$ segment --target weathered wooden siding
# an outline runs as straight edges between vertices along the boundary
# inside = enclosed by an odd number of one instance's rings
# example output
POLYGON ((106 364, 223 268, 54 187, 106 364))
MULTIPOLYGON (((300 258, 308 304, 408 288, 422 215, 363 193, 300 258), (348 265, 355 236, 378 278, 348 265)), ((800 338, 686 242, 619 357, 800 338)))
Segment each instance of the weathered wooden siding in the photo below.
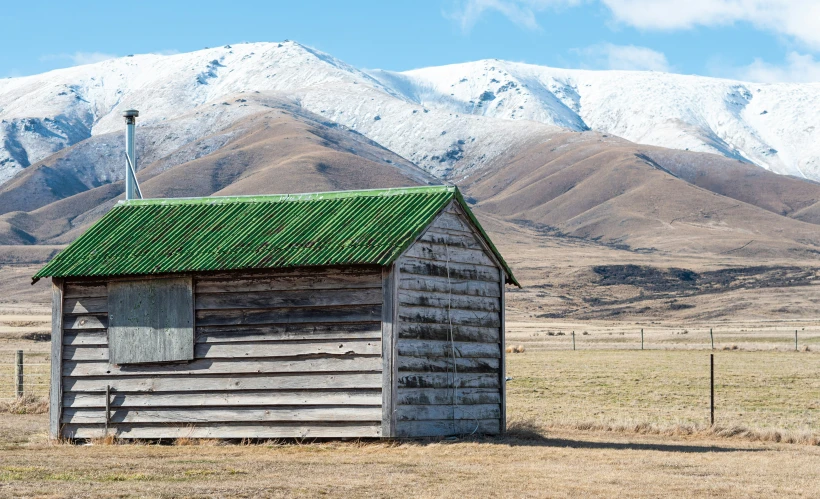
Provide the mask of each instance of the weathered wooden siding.
POLYGON ((455 434, 484 433, 494 434, 503 431, 503 397, 502 300, 503 272, 483 245, 478 234, 456 204, 450 204, 397 263, 399 275, 398 310, 396 436, 438 436, 455 434))
POLYGON ((248 275, 194 276, 195 326, 194 361, 166 364, 110 365, 107 338, 107 283, 67 281, 63 292, 61 357, 62 389, 60 421, 64 437, 85 438, 104 434, 107 420, 109 433, 128 438, 208 437, 213 438, 381 437, 382 419, 382 320, 383 282, 381 269, 339 268, 319 271, 307 270, 248 275), (106 389, 110 390, 109 413, 106 409, 106 389))

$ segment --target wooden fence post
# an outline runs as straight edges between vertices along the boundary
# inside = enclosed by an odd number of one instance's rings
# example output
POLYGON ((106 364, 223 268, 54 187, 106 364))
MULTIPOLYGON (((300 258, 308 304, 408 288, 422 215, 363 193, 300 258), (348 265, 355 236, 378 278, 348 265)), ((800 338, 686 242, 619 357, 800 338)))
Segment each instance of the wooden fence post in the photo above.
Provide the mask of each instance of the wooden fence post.
POLYGON ((24 393, 24 375, 23 366, 24 362, 23 359, 24 357, 23 350, 17 350, 16 355, 15 371, 16 375, 16 394, 18 398, 23 397, 24 393))
POLYGON ((714 355, 713 352, 710 356, 710 418, 711 426, 714 426, 715 422, 715 415, 714 417, 715 409, 714 384, 714 355))
POLYGON ((575 338, 575 333, 576 332, 572 331, 572 339, 573 351, 577 350, 576 349, 575 338))
POLYGON ((710 328, 710 333, 711 349, 714 350, 714 343, 713 330, 714 329, 710 328))
POLYGON ((795 330, 795 351, 798 351, 798 332, 799 331, 795 330))
POLYGON ((642 327, 641 332, 641 350, 644 350, 644 331, 642 327))

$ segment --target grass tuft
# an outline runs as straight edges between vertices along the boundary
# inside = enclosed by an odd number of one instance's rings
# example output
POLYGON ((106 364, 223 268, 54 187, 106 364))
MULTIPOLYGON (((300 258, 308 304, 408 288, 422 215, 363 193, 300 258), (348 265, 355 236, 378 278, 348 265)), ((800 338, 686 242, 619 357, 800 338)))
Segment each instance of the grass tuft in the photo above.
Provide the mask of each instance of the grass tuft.
POLYGON ((91 445, 105 445, 107 446, 112 445, 116 445, 122 443, 113 435, 110 434, 105 436, 90 439, 91 445))
POLYGON ((509 427, 508 434, 519 427, 528 428, 528 432, 540 435, 545 434, 547 429, 564 429, 598 432, 611 432, 616 433, 667 436, 689 436, 705 438, 714 437, 725 439, 739 439, 747 441, 798 444, 816 446, 820 446, 820 434, 809 431, 795 431, 771 428, 751 428, 740 425, 723 426, 719 425, 711 426, 684 423, 678 424, 662 425, 646 422, 615 421, 603 422, 579 421, 581 422, 569 422, 551 423, 541 427, 532 423, 512 423, 509 427))
POLYGON ((47 398, 28 394, 9 402, 0 403, 0 413, 7 413, 20 415, 29 414, 43 414, 48 412, 49 403, 47 398))

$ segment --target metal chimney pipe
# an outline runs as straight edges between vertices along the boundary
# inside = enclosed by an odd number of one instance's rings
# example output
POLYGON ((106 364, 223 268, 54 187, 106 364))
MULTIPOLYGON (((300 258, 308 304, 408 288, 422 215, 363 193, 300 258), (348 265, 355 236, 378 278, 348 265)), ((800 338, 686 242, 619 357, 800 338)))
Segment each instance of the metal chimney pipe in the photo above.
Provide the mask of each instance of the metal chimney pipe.
POLYGON ((135 125, 136 119, 139 115, 138 111, 134 109, 124 111, 123 116, 126 122, 126 173, 125 200, 135 199, 137 196, 137 185, 135 175, 137 162, 135 152, 135 125))

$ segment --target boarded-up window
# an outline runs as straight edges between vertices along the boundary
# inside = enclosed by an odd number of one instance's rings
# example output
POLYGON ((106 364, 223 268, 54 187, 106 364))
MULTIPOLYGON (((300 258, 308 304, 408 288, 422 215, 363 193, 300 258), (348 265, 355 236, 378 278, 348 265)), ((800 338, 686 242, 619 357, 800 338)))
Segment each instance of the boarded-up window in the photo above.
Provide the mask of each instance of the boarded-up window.
POLYGON ((192 280, 188 278, 173 278, 110 282, 108 286, 109 333, 109 358, 111 364, 149 363, 191 360, 194 356, 194 328, 192 280))

